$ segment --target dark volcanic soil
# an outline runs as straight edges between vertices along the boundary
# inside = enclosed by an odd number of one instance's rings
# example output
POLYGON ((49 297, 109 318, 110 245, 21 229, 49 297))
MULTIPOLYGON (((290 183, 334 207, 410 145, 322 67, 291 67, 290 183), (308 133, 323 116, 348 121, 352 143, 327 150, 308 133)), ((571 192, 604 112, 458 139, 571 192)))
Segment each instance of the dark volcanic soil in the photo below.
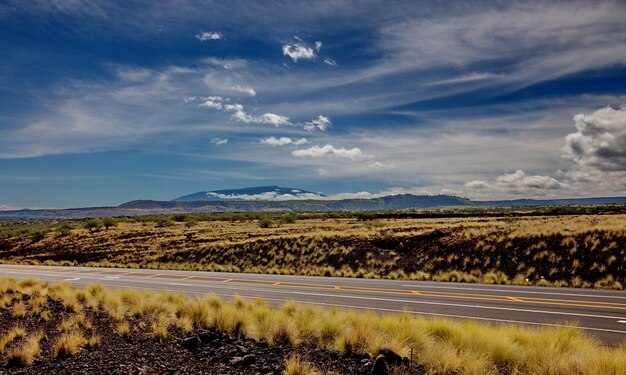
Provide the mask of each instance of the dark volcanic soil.
MULTIPOLYGON (((211 374, 281 374, 284 369, 285 360, 293 355, 312 364, 325 373, 338 374, 371 374, 374 360, 367 353, 346 352, 318 349, 305 346, 294 346, 288 343, 273 345, 243 337, 238 337, 212 330, 197 330, 188 334, 178 329, 170 329, 167 339, 159 341, 146 329, 135 330, 127 339, 116 333, 116 322, 104 312, 85 308, 86 317, 92 324, 90 328, 82 330, 86 337, 95 333, 101 337, 100 345, 92 349, 83 348, 75 357, 55 358, 53 354, 53 344, 59 334, 58 326, 62 319, 72 316, 58 301, 48 299, 43 308, 52 311, 52 319, 47 322, 39 321, 33 313, 19 319, 12 317, 10 308, 0 310, 0 336, 17 324, 25 328, 28 334, 39 331, 46 335, 40 344, 42 351, 33 365, 25 367, 9 367, 3 357, 0 373, 21 374, 211 374)), ((140 319, 130 319, 131 329, 140 325, 140 319)), ((19 345, 20 339, 13 345, 19 345)))

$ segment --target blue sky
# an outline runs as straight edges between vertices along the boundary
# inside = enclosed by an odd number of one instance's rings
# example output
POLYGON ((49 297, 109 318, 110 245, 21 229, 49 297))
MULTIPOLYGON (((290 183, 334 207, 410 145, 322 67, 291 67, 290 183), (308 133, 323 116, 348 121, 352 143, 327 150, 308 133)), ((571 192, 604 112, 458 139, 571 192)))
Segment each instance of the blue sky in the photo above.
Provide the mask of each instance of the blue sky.
POLYGON ((4 1, 0 10, 0 207, 67 207, 114 205, 133 199, 170 199, 198 191, 265 185, 296 187, 337 197, 374 196, 397 193, 454 194, 477 199, 600 196, 626 195, 626 2, 497 2, 281 1, 265 2, 237 1, 40 1, 4 1))

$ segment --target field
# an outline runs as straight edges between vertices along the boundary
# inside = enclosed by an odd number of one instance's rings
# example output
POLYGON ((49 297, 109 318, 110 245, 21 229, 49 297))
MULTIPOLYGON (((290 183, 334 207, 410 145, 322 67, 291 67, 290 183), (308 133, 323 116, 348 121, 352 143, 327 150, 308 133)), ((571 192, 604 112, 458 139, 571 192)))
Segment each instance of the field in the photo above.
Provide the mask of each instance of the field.
POLYGON ((530 211, 448 212, 427 215, 355 213, 317 214, 272 214, 176 215, 79 221, 5 222, 0 228, 0 262, 24 264, 75 265, 247 272, 376 278, 391 278, 527 285, 543 285, 597 288, 624 289, 626 282, 626 215, 620 205, 617 210, 580 208, 577 212, 555 212, 537 207, 530 211))
POLYGON ((176 294, 107 289, 97 285, 77 289, 66 284, 50 284, 33 280, 19 281, 0 278, 0 371, 40 373, 77 372, 86 373, 161 373, 176 370, 185 373, 205 371, 220 374, 268 373, 279 374, 367 374, 372 372, 377 354, 383 354, 392 374, 626 374, 626 346, 608 348, 583 335, 577 328, 527 328, 511 325, 483 325, 473 322, 417 317, 407 314, 378 315, 338 309, 325 309, 292 303, 270 308, 263 300, 246 301, 242 299, 226 302, 214 296, 191 298, 176 294))

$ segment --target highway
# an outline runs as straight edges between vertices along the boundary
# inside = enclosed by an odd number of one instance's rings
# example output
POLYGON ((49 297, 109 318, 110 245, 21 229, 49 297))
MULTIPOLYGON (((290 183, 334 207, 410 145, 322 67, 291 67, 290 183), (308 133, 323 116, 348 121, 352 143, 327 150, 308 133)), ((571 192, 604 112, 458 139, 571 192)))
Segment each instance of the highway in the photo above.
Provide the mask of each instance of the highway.
POLYGON ((587 289, 531 287, 396 280, 382 280, 273 275, 136 269, 36 266, 0 265, 0 277, 25 278, 35 278, 52 281, 64 281, 80 286, 95 283, 110 287, 122 287, 160 291, 183 292, 192 296, 214 294, 227 299, 238 295, 247 298, 261 297, 271 304, 281 304, 289 300, 318 305, 370 310, 383 313, 408 311, 419 315, 447 317, 457 319, 472 319, 490 323, 513 323, 534 326, 559 326, 576 324, 587 333, 608 344, 620 344, 626 340, 626 292, 587 289))

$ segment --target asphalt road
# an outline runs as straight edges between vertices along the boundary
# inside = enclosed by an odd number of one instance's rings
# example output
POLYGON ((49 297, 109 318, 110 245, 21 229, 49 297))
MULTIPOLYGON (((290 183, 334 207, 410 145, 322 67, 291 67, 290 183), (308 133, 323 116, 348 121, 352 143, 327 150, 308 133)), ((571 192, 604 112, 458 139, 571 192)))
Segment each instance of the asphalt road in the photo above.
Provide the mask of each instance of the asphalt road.
POLYGON ((408 311, 419 315, 448 317, 456 319, 471 319, 492 323, 512 323, 536 326, 558 326, 576 324, 587 333, 609 344, 620 344, 626 340, 626 292, 584 289, 531 287, 393 280, 380 280, 316 277, 159 270, 136 269, 35 266, 0 265, 0 277, 33 278, 54 281, 66 281, 78 286, 96 283, 111 287, 123 287, 161 291, 183 292, 189 295, 215 294, 228 299, 237 295, 249 298, 261 297, 273 304, 280 304, 287 301, 297 301, 310 304, 372 310, 381 313, 408 311))

